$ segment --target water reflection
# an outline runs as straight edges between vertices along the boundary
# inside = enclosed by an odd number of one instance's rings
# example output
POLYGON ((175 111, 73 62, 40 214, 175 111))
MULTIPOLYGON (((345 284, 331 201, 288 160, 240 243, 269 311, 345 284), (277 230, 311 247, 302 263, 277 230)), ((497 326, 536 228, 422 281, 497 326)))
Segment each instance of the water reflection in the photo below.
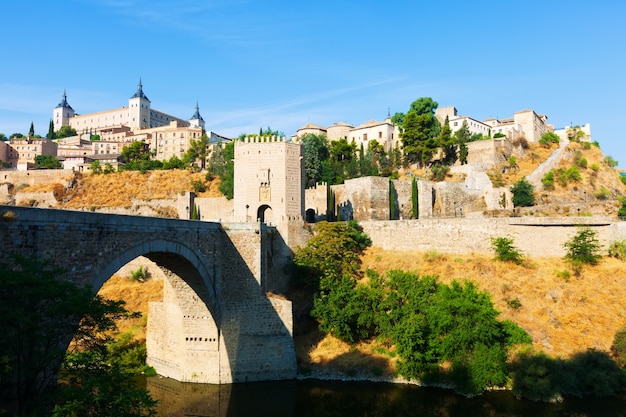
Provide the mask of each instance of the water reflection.
POLYGON ((153 397, 159 401, 158 416, 238 417, 261 416, 284 417, 320 417, 335 416, 348 417, 365 416, 372 417, 385 416, 410 417, 419 416, 472 417, 476 416, 511 417, 515 416, 542 417, 571 416, 576 417, 626 417, 626 398, 602 398, 568 399, 558 405, 517 400, 508 392, 493 392, 471 399, 457 395, 447 390, 393 384, 328 382, 324 381, 286 381, 224 385, 190 384, 153 376, 145 381, 153 397))

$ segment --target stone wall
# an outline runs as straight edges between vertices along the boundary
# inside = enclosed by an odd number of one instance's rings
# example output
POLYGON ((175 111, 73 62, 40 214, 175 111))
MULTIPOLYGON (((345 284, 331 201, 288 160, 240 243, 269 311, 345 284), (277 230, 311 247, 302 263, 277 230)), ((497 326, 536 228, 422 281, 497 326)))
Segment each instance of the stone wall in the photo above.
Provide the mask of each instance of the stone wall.
POLYGON ((617 222, 609 218, 588 217, 546 218, 525 217, 521 218, 490 218, 484 219, 462 218, 408 220, 398 221, 365 221, 359 223, 372 240, 372 245, 388 250, 411 251, 435 251, 454 254, 493 254, 490 237, 513 237, 515 246, 527 255, 535 257, 554 256, 560 257, 566 254, 562 245, 578 232, 577 225, 587 225, 597 232, 600 243, 606 248, 611 241, 626 239, 626 222, 617 222))

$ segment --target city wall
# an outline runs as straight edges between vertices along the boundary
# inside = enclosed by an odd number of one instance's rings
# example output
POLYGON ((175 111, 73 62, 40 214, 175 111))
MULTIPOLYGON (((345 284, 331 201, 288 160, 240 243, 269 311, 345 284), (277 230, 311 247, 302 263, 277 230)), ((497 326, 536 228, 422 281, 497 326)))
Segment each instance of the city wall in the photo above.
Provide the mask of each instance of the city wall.
POLYGON ((601 245, 605 248, 613 241, 626 239, 626 222, 617 222, 612 218, 589 217, 575 217, 557 218, 513 217, 511 218, 485 218, 481 219, 471 218, 427 219, 388 221, 364 221, 359 223, 372 240, 372 245, 386 250, 409 251, 435 251, 446 253, 463 255, 478 254, 494 254, 491 245, 491 237, 510 237, 514 239, 514 245, 526 255, 536 257, 554 256, 560 257, 565 255, 564 243, 572 238, 578 231, 578 225, 586 225, 596 232, 601 245))

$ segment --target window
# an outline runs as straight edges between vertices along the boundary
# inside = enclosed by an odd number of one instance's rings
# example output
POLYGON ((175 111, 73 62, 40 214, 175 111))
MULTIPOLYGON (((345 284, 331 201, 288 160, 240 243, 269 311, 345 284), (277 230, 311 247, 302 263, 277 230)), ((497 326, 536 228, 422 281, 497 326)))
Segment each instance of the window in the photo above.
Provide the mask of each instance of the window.
POLYGON ((366 141, 368 140, 368 135, 369 134, 365 133, 363 135, 363 140, 366 141))
POLYGON ((378 135, 379 139, 382 139, 382 131, 379 131, 379 137, 378 135))

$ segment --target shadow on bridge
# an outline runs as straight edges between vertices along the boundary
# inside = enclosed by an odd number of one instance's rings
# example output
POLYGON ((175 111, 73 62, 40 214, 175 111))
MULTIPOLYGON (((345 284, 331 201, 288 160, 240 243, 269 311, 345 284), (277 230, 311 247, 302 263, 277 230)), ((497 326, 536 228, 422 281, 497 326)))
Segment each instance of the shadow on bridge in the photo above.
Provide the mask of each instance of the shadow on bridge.
MULTIPOLYGON (((153 358, 158 373, 164 370, 173 377, 185 381, 220 383, 288 379, 295 378, 296 366, 292 335, 291 303, 285 300, 267 297, 264 290, 268 260, 264 245, 281 236, 268 236, 264 224, 247 224, 233 230, 226 230, 218 223, 18 207, 0 206, 1 260, 12 254, 36 257, 63 268, 66 272, 62 278, 78 284, 91 286, 95 294, 108 279, 124 265, 140 256, 144 256, 157 264, 166 274, 163 303, 150 306, 148 334, 148 356, 153 358)), ((67 335, 68 345, 73 335, 67 335)))

